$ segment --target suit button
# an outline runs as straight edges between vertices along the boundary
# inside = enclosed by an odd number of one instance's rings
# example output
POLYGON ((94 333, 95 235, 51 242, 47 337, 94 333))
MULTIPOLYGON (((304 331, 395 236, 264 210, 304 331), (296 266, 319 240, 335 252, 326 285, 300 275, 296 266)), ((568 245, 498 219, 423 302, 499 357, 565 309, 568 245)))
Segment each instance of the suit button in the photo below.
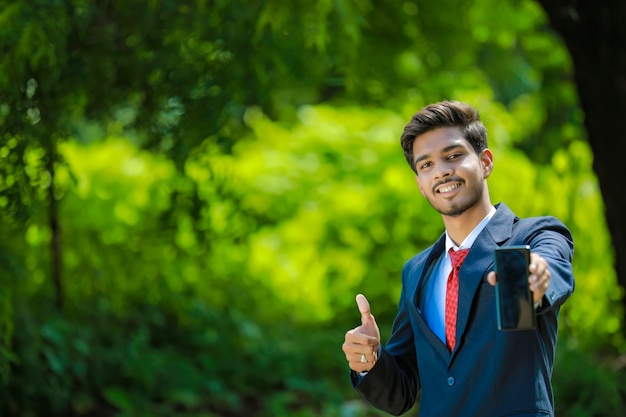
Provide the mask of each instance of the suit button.
POLYGON ((451 376, 449 378, 448 376, 447 382, 450 387, 454 385, 455 383, 455 378, 451 376))

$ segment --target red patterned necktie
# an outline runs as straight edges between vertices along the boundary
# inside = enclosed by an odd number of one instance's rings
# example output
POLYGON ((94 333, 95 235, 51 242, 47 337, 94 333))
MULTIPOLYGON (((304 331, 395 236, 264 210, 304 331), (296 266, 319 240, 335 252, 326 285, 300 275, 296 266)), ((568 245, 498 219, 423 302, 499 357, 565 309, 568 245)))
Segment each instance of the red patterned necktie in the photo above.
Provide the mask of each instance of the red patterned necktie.
POLYGON ((458 287, 459 289, 458 274, 459 270, 468 253, 469 249, 464 249, 456 251, 455 252, 451 247, 449 251, 452 265, 452 269, 449 275, 446 288, 445 326, 446 338, 446 344, 449 350, 453 351, 456 341, 456 327, 458 303, 458 287))

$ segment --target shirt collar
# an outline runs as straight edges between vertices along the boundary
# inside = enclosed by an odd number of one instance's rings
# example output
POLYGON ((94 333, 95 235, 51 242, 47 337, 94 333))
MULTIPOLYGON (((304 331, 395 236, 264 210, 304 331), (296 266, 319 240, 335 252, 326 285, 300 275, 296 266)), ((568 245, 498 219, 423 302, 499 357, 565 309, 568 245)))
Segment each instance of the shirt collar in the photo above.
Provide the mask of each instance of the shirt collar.
POLYGON ((469 249, 472 245, 480 233, 486 226, 490 220, 496 212, 495 206, 491 206, 490 210, 483 220, 478 224, 459 246, 454 243, 446 231, 446 243, 445 241, 446 256, 451 248, 454 248, 455 251, 461 249, 469 249))

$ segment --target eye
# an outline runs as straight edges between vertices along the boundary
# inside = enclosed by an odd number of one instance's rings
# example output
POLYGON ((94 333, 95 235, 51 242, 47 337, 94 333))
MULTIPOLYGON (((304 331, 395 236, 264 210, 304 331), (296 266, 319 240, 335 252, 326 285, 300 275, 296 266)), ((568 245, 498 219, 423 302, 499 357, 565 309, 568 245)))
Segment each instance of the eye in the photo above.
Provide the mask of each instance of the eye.
POLYGON ((427 168, 433 164, 430 162, 425 162, 421 164, 420 164, 418 168, 420 170, 426 169, 427 168))
POLYGON ((462 153, 452 153, 454 154, 450 154, 447 158, 449 160, 457 159, 458 158, 462 156, 462 153))

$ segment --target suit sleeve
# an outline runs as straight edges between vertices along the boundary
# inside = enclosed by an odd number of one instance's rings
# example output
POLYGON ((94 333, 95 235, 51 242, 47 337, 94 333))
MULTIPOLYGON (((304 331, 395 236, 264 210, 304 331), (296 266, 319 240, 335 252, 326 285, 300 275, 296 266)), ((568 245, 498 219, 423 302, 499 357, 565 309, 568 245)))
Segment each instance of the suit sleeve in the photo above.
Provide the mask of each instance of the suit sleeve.
POLYGON ((377 408, 393 415, 399 415, 408 411, 415 403, 420 386, 419 375, 412 329, 406 304, 405 289, 405 280, 409 269, 405 266, 402 279, 403 283, 398 312, 393 325, 392 334, 385 348, 379 349, 379 355, 377 363, 367 375, 359 379, 352 378, 356 390, 371 404, 377 408))
POLYGON ((559 308, 569 297, 572 293, 575 285, 572 265, 574 245, 572 236, 566 226, 557 219, 553 217, 544 217, 534 224, 533 232, 529 236, 530 240, 531 252, 539 253, 548 263, 548 268, 551 274, 549 286, 544 297, 543 305, 539 312, 541 314, 559 308))

